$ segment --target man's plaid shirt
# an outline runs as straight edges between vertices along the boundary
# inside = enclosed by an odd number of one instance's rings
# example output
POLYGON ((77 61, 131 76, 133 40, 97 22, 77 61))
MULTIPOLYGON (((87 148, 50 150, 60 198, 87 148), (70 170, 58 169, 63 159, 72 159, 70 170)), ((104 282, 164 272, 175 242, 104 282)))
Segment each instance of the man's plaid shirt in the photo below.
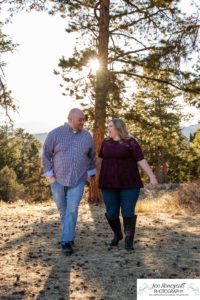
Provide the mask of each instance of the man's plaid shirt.
POLYGON ((42 158, 43 166, 44 176, 50 176, 54 175, 57 182, 64 186, 72 187, 77 185, 80 181, 86 179, 88 170, 88 175, 93 175, 95 167, 95 152, 94 145, 92 137, 90 133, 84 129, 78 132, 74 132, 67 122, 64 125, 54 129, 48 135, 45 141, 43 149, 43 154, 42 158))

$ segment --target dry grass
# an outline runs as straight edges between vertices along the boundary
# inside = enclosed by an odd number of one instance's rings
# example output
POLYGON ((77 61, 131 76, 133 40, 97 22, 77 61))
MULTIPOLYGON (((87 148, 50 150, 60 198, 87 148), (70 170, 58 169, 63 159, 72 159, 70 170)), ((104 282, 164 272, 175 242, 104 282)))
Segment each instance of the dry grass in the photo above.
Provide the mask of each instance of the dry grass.
POLYGON ((184 209, 193 213, 198 212, 200 212, 200 179, 194 182, 190 182, 183 185, 174 193, 174 198, 175 196, 176 201, 180 207, 184 208, 184 209))
POLYGON ((110 300, 114 299, 136 300, 136 278, 200 278, 200 260, 199 250, 200 246, 200 214, 193 215, 187 214, 187 210, 172 209, 173 193, 168 193, 154 200, 150 197, 142 202, 138 202, 137 209, 138 215, 137 230, 135 240, 135 252, 127 253, 124 249, 123 240, 116 249, 111 249, 106 243, 111 239, 112 234, 104 217, 104 205, 91 206, 83 201, 79 211, 79 220, 77 228, 77 237, 74 248, 75 254, 69 257, 63 256, 57 243, 59 239, 59 221, 57 211, 53 202, 35 205, 19 202, 12 204, 1 203, 1 217, 0 221, 1 233, 1 251, 0 262, 1 266, 0 281, 0 299, 13 300, 17 299, 58 300, 110 300))
POLYGON ((141 200, 139 200, 136 207, 138 212, 166 212, 170 213, 191 214, 200 213, 200 180, 197 181, 186 183, 177 188, 173 190, 161 190, 159 191, 148 189, 145 195, 141 200))
POLYGON ((166 193, 163 195, 155 199, 152 199, 152 196, 150 196, 144 199, 138 201, 136 208, 137 213, 147 213, 151 212, 158 213, 169 213, 178 212, 182 214, 184 214, 184 209, 180 207, 180 206, 175 197, 173 197, 173 193, 172 192, 170 193, 166 193))

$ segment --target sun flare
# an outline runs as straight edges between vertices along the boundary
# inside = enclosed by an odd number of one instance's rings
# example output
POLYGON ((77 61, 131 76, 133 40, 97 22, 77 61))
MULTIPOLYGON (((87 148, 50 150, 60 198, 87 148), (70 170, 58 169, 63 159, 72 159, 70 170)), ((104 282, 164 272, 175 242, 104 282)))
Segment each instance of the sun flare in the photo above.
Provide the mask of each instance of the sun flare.
POLYGON ((98 60, 99 59, 91 59, 89 62, 89 66, 92 71, 95 72, 99 70, 100 68, 100 64, 98 60))

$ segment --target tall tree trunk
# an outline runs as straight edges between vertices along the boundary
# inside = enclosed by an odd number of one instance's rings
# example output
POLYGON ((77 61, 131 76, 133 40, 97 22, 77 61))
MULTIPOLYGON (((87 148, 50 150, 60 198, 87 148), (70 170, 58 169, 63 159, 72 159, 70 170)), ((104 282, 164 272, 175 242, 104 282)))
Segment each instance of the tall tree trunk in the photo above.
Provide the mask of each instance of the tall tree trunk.
MULTIPOLYGON (((163 147, 159 147, 158 151, 158 155, 156 167, 155 173, 159 183, 166 183, 167 181, 167 170, 166 153, 166 149, 163 147)), ((161 101, 160 97, 157 97, 153 100, 155 100, 155 110, 160 121, 162 133, 164 131, 163 116, 164 111, 163 110, 161 101)))
POLYGON ((168 172, 167 166, 165 154, 165 149, 163 148, 158 149, 160 150, 158 156, 155 170, 155 174, 157 178, 159 183, 167 183, 167 170, 168 172))
MULTIPOLYGON (((97 154, 99 150, 104 137, 105 130, 106 110, 107 103, 108 97, 109 81, 108 62, 108 54, 109 32, 109 16, 110 0, 100 0, 98 4, 100 8, 100 14, 98 19, 99 25, 99 29, 98 52, 98 58, 100 65, 100 69, 97 71, 95 93, 96 94, 95 105, 95 117, 93 135, 94 140, 97 154)), ((98 184, 99 170, 97 170, 97 175, 93 184, 93 187, 90 194, 90 202, 99 202, 101 198, 98 188, 98 184)))
POLYGON ((110 0, 102 0, 99 2, 100 6, 99 27, 99 34, 98 55, 98 59, 100 63, 100 68, 97 73, 96 80, 95 95, 96 93, 95 106, 95 112, 94 133, 94 137, 95 145, 98 152, 102 141, 104 137, 105 130, 106 110, 107 101, 109 84, 108 63, 108 54, 109 32, 109 12, 110 0))

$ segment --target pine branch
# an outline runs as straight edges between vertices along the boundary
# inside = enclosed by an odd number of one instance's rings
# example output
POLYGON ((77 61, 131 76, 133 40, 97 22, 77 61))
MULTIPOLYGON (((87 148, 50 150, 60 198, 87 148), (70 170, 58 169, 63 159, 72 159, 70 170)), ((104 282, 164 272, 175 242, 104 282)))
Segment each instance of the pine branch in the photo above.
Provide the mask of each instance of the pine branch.
POLYGON ((155 26, 159 28, 155 22, 155 21, 152 20, 151 17, 155 16, 162 10, 158 10, 157 12, 150 14, 149 14, 146 12, 143 13, 146 14, 142 17, 138 19, 128 23, 128 22, 122 25, 119 25, 119 27, 114 29, 109 32, 112 33, 117 31, 115 30, 121 29, 120 26, 124 28, 125 29, 126 27, 126 29, 135 25, 144 20, 150 21, 149 20, 155 25, 155 26))
POLYGON ((198 90, 197 93, 194 89, 184 88, 183 86, 179 86, 175 84, 171 81, 169 80, 165 80, 151 77, 134 73, 126 71, 115 71, 112 73, 118 74, 122 74, 130 76, 137 77, 142 79, 146 79, 147 80, 161 83, 169 85, 177 89, 185 92, 189 92, 195 94, 199 94, 198 90))
POLYGON ((96 3, 94 9, 94 14, 98 22, 99 22, 99 16, 97 14, 98 7, 100 6, 100 1, 96 3))
POLYGON ((130 36, 126 34, 117 32, 113 32, 112 35, 122 36, 129 39, 133 40, 140 44, 144 47, 146 47, 143 43, 134 37, 130 36))
POLYGON ((119 58, 123 57, 127 55, 136 53, 148 50, 154 50, 159 48, 155 48, 155 46, 151 47, 148 47, 132 51, 130 51, 122 53, 115 57, 110 60, 110 62, 112 62, 118 59, 119 58))
POLYGON ((138 10, 130 11, 128 13, 128 11, 121 13, 113 15, 110 16, 110 19, 115 19, 120 18, 124 16, 126 16, 133 15, 133 14, 141 12, 141 11, 139 8, 138 10))

